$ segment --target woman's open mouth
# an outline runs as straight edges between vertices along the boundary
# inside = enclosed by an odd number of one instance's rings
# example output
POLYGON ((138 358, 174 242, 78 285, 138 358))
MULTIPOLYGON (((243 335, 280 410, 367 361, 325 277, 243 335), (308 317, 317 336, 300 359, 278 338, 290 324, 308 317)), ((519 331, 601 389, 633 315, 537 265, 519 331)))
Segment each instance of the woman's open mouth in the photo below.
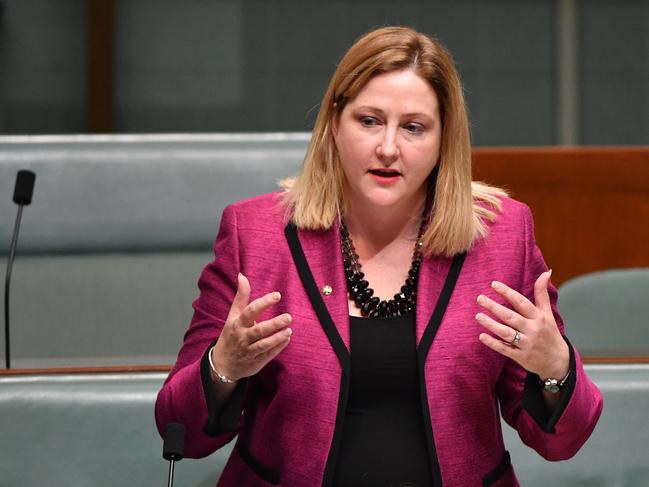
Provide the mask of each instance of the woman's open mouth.
POLYGON ((368 171, 371 175, 375 181, 379 182, 380 184, 387 185, 396 183, 399 179, 401 175, 399 171, 392 169, 372 169, 368 171))

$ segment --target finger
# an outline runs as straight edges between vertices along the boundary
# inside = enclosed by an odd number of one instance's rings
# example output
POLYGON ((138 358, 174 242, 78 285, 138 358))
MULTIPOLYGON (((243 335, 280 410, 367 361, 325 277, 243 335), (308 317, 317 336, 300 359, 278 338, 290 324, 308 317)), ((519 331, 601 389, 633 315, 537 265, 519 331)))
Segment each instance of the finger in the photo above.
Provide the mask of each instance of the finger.
POLYGON ((499 353, 504 356, 516 361, 520 354, 520 350, 512 346, 485 333, 481 333, 479 336, 479 340, 485 345, 491 349, 499 353))
POLYGON ((287 347, 290 342, 290 336, 285 341, 280 343, 274 347, 258 355, 256 358, 263 363, 267 363, 273 359, 287 347))
MULTIPOLYGON (((476 316, 476 320, 483 326, 503 341, 509 344, 514 340, 517 330, 509 326, 504 325, 494 320, 490 317, 483 313, 478 313, 476 316)), ((520 342, 524 338, 522 333, 517 347, 520 348, 520 342)))
POLYGON ((237 277, 237 291, 233 300, 228 316, 228 320, 236 318, 245 308, 249 304, 251 290, 248 279, 240 272, 237 277))
POLYGON ((505 285, 504 283, 497 281, 493 281, 491 286, 496 292, 508 301, 519 314, 526 318, 534 318, 538 313, 534 303, 518 292, 505 285))
POLYGON ((290 314, 286 313, 268 320, 256 324, 245 331, 249 343, 253 343, 271 335, 283 329, 291 323, 292 319, 290 314))
POLYGON ((281 344, 290 340, 290 336, 292 335, 292 328, 287 328, 268 337, 262 339, 258 341, 251 345, 250 350, 251 352, 256 358, 281 344))
POLYGON ((478 304, 490 312, 503 323, 511 327, 523 331, 528 329, 526 319, 511 309, 498 303, 485 295, 480 295, 477 300, 478 304))
POLYGON ((541 274, 535 283, 534 287, 535 303, 537 307, 545 311, 551 311, 551 305, 548 290, 549 285, 552 271, 550 270, 541 274))
POLYGON ((278 302, 281 298, 280 292, 272 292, 254 300, 247 305, 239 315, 238 321, 241 326, 248 328, 256 325, 255 321, 258 317, 261 314, 270 307, 278 302))

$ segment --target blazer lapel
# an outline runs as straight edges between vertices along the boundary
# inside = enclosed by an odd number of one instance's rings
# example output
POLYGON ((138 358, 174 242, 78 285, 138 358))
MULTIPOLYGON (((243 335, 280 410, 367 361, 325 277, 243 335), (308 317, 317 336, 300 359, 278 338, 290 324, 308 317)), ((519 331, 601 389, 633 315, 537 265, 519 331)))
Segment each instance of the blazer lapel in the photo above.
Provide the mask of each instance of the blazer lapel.
MULTIPOLYGON (((344 370, 349 370, 350 338, 350 328, 346 284, 342 260, 339 225, 335 224, 330 229, 322 231, 299 230, 290 222, 286 227, 285 232, 291 252, 309 299, 331 344, 339 359, 344 370)), ((424 360, 440 325, 467 253, 456 255, 453 259, 440 257, 428 257, 423 260, 419 275, 416 317, 416 335, 419 358, 424 360)))
POLYGON ((429 257, 425 258, 420 269, 417 292, 416 329, 418 353, 422 355, 424 359, 440 326, 466 257, 466 253, 456 254, 453 258, 435 257, 429 257))
POLYGON ((416 328, 416 334, 417 346, 421 341, 421 339, 428 324, 444 284, 451 263, 451 259, 434 256, 423 259, 419 274, 417 289, 416 328))
POLYGON ((347 294, 340 242, 339 225, 335 224, 330 229, 322 231, 299 230, 293 225, 289 223, 286 228, 285 232, 291 252, 307 294, 325 332, 344 369, 348 371, 350 345, 349 318, 347 294))

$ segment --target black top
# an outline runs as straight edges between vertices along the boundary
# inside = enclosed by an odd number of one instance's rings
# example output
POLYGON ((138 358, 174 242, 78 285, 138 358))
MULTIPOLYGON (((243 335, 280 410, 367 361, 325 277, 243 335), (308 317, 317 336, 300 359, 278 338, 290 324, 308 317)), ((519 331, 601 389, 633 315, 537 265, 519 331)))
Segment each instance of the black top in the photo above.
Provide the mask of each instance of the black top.
POLYGON ((351 317, 350 328, 351 360, 350 393, 343 424, 342 439, 334 483, 336 487, 390 486, 397 487, 427 486, 432 483, 423 420, 418 375, 414 313, 406 316, 387 318, 365 318, 351 317))

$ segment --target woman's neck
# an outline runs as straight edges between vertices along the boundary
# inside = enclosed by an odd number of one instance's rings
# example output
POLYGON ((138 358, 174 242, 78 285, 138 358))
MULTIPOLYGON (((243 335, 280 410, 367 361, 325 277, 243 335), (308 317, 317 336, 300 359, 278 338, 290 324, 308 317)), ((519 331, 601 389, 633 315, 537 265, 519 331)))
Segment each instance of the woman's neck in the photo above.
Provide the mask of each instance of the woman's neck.
POLYGON ((357 252, 362 260, 370 258, 386 247, 398 242, 408 242, 412 245, 416 241, 421 224, 421 218, 425 203, 425 197, 418 202, 400 207, 369 207, 365 205, 358 205, 348 204, 344 217, 346 227, 356 247, 357 252))

